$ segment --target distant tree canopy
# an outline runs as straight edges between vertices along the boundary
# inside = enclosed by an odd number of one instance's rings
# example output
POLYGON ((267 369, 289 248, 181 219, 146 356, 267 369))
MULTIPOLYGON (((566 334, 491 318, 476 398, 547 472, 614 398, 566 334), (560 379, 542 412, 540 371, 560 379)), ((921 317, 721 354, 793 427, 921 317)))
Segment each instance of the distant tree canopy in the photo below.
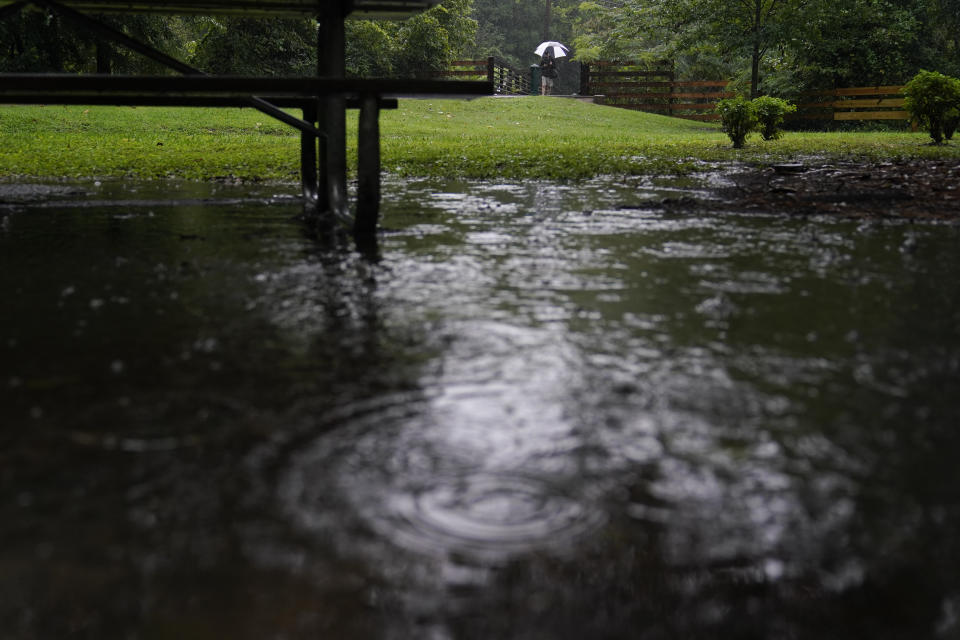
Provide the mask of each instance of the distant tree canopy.
MULTIPOLYGON (((316 73, 317 25, 311 20, 220 17, 213 18, 120 15, 96 17, 160 50, 210 73, 223 74, 243 73, 273 75, 298 75, 316 73)), ((401 22, 379 22, 348 20, 346 28, 346 63, 348 76, 424 76, 446 68, 454 58, 473 49, 477 23, 472 17, 472 0, 443 0, 441 4, 428 11, 401 22)), ((52 13, 29 9, 0 22, 0 71, 15 72, 41 71, 74 72, 162 73, 159 65, 122 47, 109 43, 52 13)))
POLYGON ((472 0, 444 0, 441 4, 428 11, 401 22, 348 21, 347 26, 347 50, 346 61, 348 74, 355 76, 386 76, 415 77, 429 76, 449 67, 452 60, 471 51, 474 45, 477 23, 472 17, 472 0))
MULTIPOLYGON (((904 83, 921 68, 960 76, 960 0, 443 0, 439 6, 402 22, 347 21, 346 70, 351 76, 424 76, 445 68, 453 58, 497 56, 521 70, 537 60, 532 50, 545 37, 572 45, 571 59, 588 62, 601 59, 671 61, 681 79, 731 79, 752 94, 769 93, 786 96, 804 89, 842 86, 904 83)), ((167 53, 211 73, 313 74, 316 64, 316 25, 310 20, 174 17, 123 15, 102 17, 105 21, 167 53)), ((106 42, 44 10, 30 9, 0 21, 0 71, 31 71, 157 73, 163 69, 143 57, 106 42)))
MULTIPOLYGON (((473 0, 474 9, 473 16, 477 22, 476 47, 469 52, 471 57, 480 58, 494 56, 522 71, 540 59, 533 51, 543 39, 559 41, 571 46, 574 37, 572 13, 577 11, 580 0, 473 0)), ((578 86, 579 68, 574 71, 567 71, 569 57, 558 60, 560 92, 574 92, 578 86)))
POLYGON ((301 75, 316 73, 316 27, 311 20, 303 19, 230 18, 203 19, 204 35, 197 42, 190 58, 190 63, 207 72, 216 74, 301 75))
MULTIPOLYGON (((161 69, 159 65, 128 50, 106 42, 55 14, 33 9, 28 9, 0 21, 0 72, 113 72, 122 73, 143 72, 158 73, 161 69)), ((166 53, 175 54, 181 51, 190 36, 189 20, 141 15, 97 16, 102 21, 166 53)))
POLYGON ((560 41, 568 43, 571 36, 570 23, 562 17, 563 10, 577 3, 566 0, 552 0, 549 25, 547 23, 546 0, 525 1, 521 0, 474 0, 474 14, 478 23, 477 46, 475 52, 479 57, 496 56, 519 68, 524 68, 536 60, 532 50, 544 39, 560 41), (545 31, 550 34, 544 38, 545 31))
POLYGON ((755 95, 764 92, 787 93, 805 88, 903 83, 921 68, 933 68, 955 75, 960 71, 960 0, 586 0, 571 13, 577 57, 582 60, 667 58, 676 62, 678 73, 692 79, 733 78, 755 95))

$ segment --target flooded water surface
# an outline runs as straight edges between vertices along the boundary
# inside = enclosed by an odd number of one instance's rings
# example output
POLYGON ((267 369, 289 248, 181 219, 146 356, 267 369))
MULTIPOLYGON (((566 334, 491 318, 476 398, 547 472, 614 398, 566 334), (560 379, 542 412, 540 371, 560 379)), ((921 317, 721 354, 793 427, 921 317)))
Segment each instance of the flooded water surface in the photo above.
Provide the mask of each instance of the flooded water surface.
POLYGON ((659 206, 663 198, 708 197, 693 184, 599 180, 588 184, 413 182, 388 184, 377 256, 306 234, 298 201, 279 187, 137 183, 0 185, 0 393, 0 636, 7 638, 308 638, 367 639, 958 638, 960 628, 960 226, 699 212, 659 206))

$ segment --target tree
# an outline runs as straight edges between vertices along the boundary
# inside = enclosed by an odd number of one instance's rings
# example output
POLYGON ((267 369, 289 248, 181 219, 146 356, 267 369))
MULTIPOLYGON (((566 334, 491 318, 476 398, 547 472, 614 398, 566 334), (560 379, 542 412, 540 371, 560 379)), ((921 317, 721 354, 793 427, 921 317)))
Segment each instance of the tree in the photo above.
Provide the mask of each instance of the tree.
POLYGON ((434 75, 447 68, 454 57, 474 48, 477 23, 471 16, 473 0, 444 0, 441 4, 402 23, 365 21, 348 21, 346 36, 346 63, 348 76, 411 76, 418 77, 434 75))
MULTIPOLYGON (((108 41, 54 12, 25 10, 0 22, 0 72, 42 72, 157 73, 165 70, 162 66, 132 51, 108 41)), ((141 15, 107 15, 94 17, 102 22, 140 41, 175 57, 185 55, 184 27, 191 19, 141 15)))
POLYGON ((209 19, 207 32, 198 43, 191 63, 205 71, 214 74, 308 75, 316 73, 316 25, 309 19, 226 18, 209 19))
POLYGON ((354 77, 390 77, 395 70, 393 65, 396 29, 393 25, 367 20, 352 20, 346 22, 346 45, 345 58, 347 75, 354 77))
POLYGON ((770 92, 784 94, 812 88, 903 83, 921 68, 933 68, 956 75, 960 74, 960 0, 586 0, 580 5, 573 23, 578 58, 587 59, 629 59, 672 58, 680 76, 696 79, 731 78, 750 86, 750 95, 770 92))
POLYGON ((926 23, 929 27, 927 32, 929 47, 937 53, 929 66, 940 68, 946 73, 956 76, 960 76, 960 0, 928 0, 926 8, 926 23))
POLYGON ((441 28, 440 22, 435 16, 425 13, 407 20, 399 32, 397 42, 396 68, 400 76, 425 77, 434 76, 446 69, 452 59, 452 50, 447 32, 441 28))
POLYGON ((624 3, 618 6, 595 0, 587 0, 579 5, 573 14, 573 28, 575 35, 572 41, 578 61, 590 62, 601 60, 626 60, 637 61, 663 58, 666 41, 652 23, 645 19, 646 7, 639 4, 624 3))
POLYGON ((671 57, 692 71, 701 79, 705 76, 734 75, 737 67, 745 60, 749 66, 750 95, 755 97, 760 93, 761 69, 768 52, 782 46, 790 35, 803 0, 614 0, 590 0, 580 5, 575 27, 578 56, 630 59, 638 60, 671 57))
POLYGON ((913 75, 919 67, 926 66, 936 54, 927 47, 925 8, 922 0, 833 0, 809 3, 805 8, 790 44, 793 61, 801 80, 808 87, 825 88, 893 84, 900 84, 913 75))
POLYGON ((473 0, 443 0, 440 4, 429 11, 437 20, 440 26, 446 33, 451 51, 454 56, 464 55, 475 47, 478 25, 473 15, 473 0))
POLYGON ((655 0, 654 13, 658 18, 661 31, 676 33, 673 49, 688 49, 704 42, 714 42, 721 55, 747 57, 750 65, 750 97, 757 97, 760 93, 760 74, 763 61, 769 50, 782 45, 796 29, 796 21, 802 0, 655 0))

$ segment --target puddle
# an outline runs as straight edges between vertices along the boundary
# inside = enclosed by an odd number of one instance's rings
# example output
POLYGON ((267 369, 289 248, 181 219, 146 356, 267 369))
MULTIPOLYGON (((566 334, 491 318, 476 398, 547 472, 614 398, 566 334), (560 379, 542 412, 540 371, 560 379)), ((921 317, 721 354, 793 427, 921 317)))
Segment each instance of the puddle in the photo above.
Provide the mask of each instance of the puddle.
POLYGON ((582 184, 387 181, 377 262, 335 242, 326 247, 303 232, 293 187, 118 182, 0 186, 0 399, 5 410, 0 455, 0 617, 10 638, 91 637, 371 638, 810 637, 951 637, 957 633, 959 518, 955 382, 960 376, 960 229, 947 225, 707 212, 700 206, 723 176, 696 181, 599 179, 582 184))

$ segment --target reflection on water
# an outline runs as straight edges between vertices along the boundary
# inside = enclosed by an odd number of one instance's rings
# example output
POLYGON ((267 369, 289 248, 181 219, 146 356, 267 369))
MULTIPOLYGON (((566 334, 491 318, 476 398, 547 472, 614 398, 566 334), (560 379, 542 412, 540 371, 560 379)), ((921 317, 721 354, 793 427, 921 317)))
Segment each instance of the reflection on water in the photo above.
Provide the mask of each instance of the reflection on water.
POLYGON ((157 184, 0 185, 0 382, 4 427, 0 435, 0 621, 6 637, 457 638, 902 638, 960 636, 960 465, 960 404, 954 399, 960 372, 960 229, 951 226, 662 211, 662 198, 709 197, 688 185, 600 180, 583 185, 410 182, 387 188, 379 261, 369 261, 343 245, 319 243, 302 232, 297 202, 277 188, 157 184))

